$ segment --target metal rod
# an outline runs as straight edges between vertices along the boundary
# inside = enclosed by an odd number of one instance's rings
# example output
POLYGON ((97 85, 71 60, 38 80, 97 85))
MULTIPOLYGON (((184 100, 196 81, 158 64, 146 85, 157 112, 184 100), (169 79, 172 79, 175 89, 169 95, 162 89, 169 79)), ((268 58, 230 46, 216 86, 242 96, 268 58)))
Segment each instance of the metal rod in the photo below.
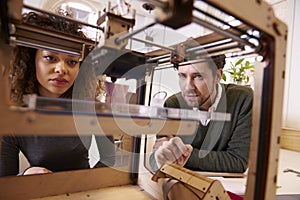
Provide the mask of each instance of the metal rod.
POLYGON ((211 43, 204 45, 190 48, 185 51, 189 53, 190 52, 201 50, 208 48, 216 47, 220 45, 228 44, 232 42, 232 39, 224 39, 226 40, 219 41, 212 43, 211 43))
POLYGON ((227 37, 231 38, 236 41, 244 45, 252 46, 254 49, 255 45, 245 40, 244 40, 238 36, 225 30, 221 29, 220 28, 205 21, 201 19, 194 16, 193 17, 193 22, 194 22, 202 26, 218 33, 227 37))
POLYGON ((58 48, 42 45, 35 43, 29 42, 18 40, 11 40, 10 42, 14 43, 13 44, 13 45, 17 45, 33 48, 42 49, 46 49, 62 53, 76 56, 80 56, 81 54, 82 53, 73 51, 65 50, 64 50, 60 48, 58 48))
POLYGON ((211 52, 216 50, 220 50, 227 49, 240 47, 240 48, 244 47, 237 42, 232 42, 230 43, 229 43, 217 46, 213 46, 209 48, 201 48, 193 52, 196 54, 200 52, 206 53, 204 52, 211 52))
POLYGON ((200 51, 195 53, 195 56, 207 56, 205 55, 216 53, 225 54, 226 51, 226 53, 240 51, 242 48, 240 44, 234 44, 234 43, 230 45, 221 46, 217 48, 210 49, 204 50, 200 50, 200 51))
MULTIPOLYGON (((205 52, 209 54, 210 53, 215 53, 219 51, 228 50, 233 49, 234 52, 237 47, 240 50, 244 47, 236 42, 234 42, 230 39, 226 39, 219 42, 212 43, 207 45, 204 45, 200 47, 194 47, 186 50, 187 53, 194 52, 195 55, 199 54, 199 55, 203 54, 204 56, 205 52)), ((162 59, 166 59, 170 58, 171 54, 165 54, 167 55, 159 56, 147 59, 146 62, 153 62, 158 61, 162 59)))
POLYGON ((242 34, 246 35, 251 38, 254 38, 258 40, 259 39, 255 36, 249 34, 245 31, 234 26, 233 26, 230 24, 210 14, 209 13, 202 10, 196 7, 194 7, 195 10, 203 14, 207 17, 209 17, 225 25, 230 27, 232 29, 241 33, 242 34))
POLYGON ((159 56, 147 59, 146 62, 149 62, 147 63, 157 61, 161 59, 165 59, 171 56, 171 54, 167 54, 165 55, 159 56))
MULTIPOLYGON (((199 57, 206 58, 209 58, 208 54, 220 54, 231 53, 242 50, 241 49, 241 45, 237 44, 232 44, 231 46, 219 47, 221 48, 211 50, 209 49, 205 52, 198 52, 194 55, 197 56, 198 56, 198 58, 194 58, 197 59, 195 60, 200 59, 199 57)), ((179 62, 179 66, 181 66, 191 64, 191 61, 191 60, 187 61, 184 62, 180 63, 179 62)), ((160 62, 160 64, 169 63, 170 63, 170 59, 160 62)), ((175 66, 172 64, 168 64, 170 65, 166 65, 166 69, 167 68, 175 66)), ((250 53, 248 52, 244 54, 241 54, 241 56, 246 55, 252 54, 253 52, 250 53)), ((196 62, 192 62, 193 63, 197 63, 198 61, 194 61, 196 62)), ((161 68, 157 69, 155 70, 161 70, 159 69, 161 68)), ((203 62, 204 61, 199 61, 201 62, 203 62)))
POLYGON ((115 44, 119 45, 117 44, 119 44, 124 40, 128 39, 134 35, 152 26, 156 24, 156 22, 152 22, 154 23, 151 23, 148 25, 144 27, 142 27, 139 29, 135 30, 130 33, 125 34, 125 35, 115 39, 115 44))
POLYGON ((80 43, 86 43, 86 44, 94 46, 95 44, 93 40, 81 38, 79 36, 67 35, 67 33, 60 33, 56 31, 49 31, 49 29, 47 29, 36 27, 32 27, 32 25, 30 24, 15 24, 16 31, 15 34, 18 38, 18 36, 22 36, 24 38, 26 34, 26 39, 27 38, 28 38, 36 40, 39 38, 32 38, 30 37, 34 32, 35 36, 39 35, 39 34, 47 36, 61 39, 73 42, 80 43), (25 33, 20 33, 20 31, 24 32, 24 31, 28 33, 24 34, 25 33))
POLYGON ((139 38, 135 38, 133 37, 130 39, 137 41, 148 44, 159 47, 163 49, 165 49, 169 51, 175 51, 175 49, 170 47, 168 47, 155 43, 148 40, 144 40, 139 38))
MULTIPOLYGON (((133 140, 133 154, 132 154, 130 179, 132 184, 136 185, 138 182, 139 163, 140 159, 139 161, 141 142, 141 137, 135 137, 134 135, 133 140)), ((137 100, 137 104, 142 105, 146 104, 145 103, 146 85, 146 84, 145 80, 141 79, 138 79, 137 82, 137 95, 138 99, 137 100)))

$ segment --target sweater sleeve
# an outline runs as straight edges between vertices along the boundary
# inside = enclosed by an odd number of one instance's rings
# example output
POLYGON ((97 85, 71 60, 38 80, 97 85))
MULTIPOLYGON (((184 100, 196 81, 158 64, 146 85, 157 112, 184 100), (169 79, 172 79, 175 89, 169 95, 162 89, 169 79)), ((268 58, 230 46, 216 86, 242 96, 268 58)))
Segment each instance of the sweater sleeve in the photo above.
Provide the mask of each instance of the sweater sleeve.
POLYGON ((0 176, 2 176, 17 175, 19 172, 19 149, 17 148, 15 138, 11 136, 4 136, 1 138, 1 142, 0 161, 0 176))
POLYGON ((197 170, 209 171, 224 172, 235 172, 240 173, 244 172, 247 168, 250 143, 251 132, 252 116, 252 91, 246 95, 238 97, 238 103, 234 104, 231 109, 229 105, 229 108, 227 109, 232 110, 232 117, 231 122, 225 122, 222 127, 222 131, 220 137, 218 141, 218 147, 211 150, 204 149, 194 148, 191 156, 185 166, 192 169, 197 170))

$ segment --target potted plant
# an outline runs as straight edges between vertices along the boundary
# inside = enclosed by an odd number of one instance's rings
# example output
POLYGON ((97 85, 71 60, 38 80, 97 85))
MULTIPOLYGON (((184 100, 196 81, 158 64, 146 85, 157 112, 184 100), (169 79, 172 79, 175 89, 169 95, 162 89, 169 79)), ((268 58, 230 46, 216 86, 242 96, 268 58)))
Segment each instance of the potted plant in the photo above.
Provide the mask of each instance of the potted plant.
POLYGON ((226 82, 227 79, 226 74, 230 74, 229 75, 234 83, 243 85, 247 85, 250 79, 250 77, 254 72, 254 65, 251 65, 249 61, 243 62, 245 58, 241 58, 234 63, 230 62, 230 66, 229 69, 226 69, 222 72, 224 72, 222 75, 222 79, 226 82))

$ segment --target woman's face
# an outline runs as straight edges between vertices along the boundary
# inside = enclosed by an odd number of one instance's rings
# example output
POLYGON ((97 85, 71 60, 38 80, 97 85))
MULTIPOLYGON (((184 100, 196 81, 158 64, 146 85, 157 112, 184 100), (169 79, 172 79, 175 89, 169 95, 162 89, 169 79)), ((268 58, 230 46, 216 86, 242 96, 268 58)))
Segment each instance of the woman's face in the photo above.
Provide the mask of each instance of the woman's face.
POLYGON ((35 61, 36 67, 36 74, 39 85, 38 91, 41 96, 52 97, 59 97, 69 89, 73 84, 78 74, 79 70, 79 65, 80 65, 79 61, 80 57, 78 56, 72 56, 67 54, 59 53, 54 52, 40 49, 38 49, 36 55, 35 61))

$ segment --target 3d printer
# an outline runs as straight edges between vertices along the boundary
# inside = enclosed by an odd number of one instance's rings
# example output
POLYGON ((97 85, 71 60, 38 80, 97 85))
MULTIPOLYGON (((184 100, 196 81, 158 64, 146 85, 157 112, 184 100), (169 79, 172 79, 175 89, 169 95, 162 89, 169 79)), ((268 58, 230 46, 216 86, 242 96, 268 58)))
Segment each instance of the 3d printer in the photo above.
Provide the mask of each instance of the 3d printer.
MULTIPOLYGON (((191 56, 197 58, 225 53, 229 53, 233 56, 241 56, 251 54, 263 56, 264 68, 259 89, 255 90, 254 115, 253 119, 252 138, 247 186, 245 199, 275 199, 276 180, 281 118, 281 107, 283 99, 283 84, 285 67, 285 54, 287 30, 286 26, 275 17, 272 8, 264 2, 259 0, 246 1, 241 4, 237 0, 219 1, 192 1, 174 0, 166 1, 152 0, 144 1, 156 9, 155 21, 144 27, 130 31, 134 24, 134 20, 124 19, 109 12, 109 8, 99 23, 106 22, 105 32, 107 37, 104 45, 99 46, 98 41, 82 40, 57 33, 49 33, 41 27, 33 27, 20 23, 22 8, 53 14, 30 6, 23 5, 22 1, 13 1, 7 0, 1 2, 1 51, 0 55, 2 68, 0 89, 1 95, 0 99, 1 115, 0 125, 1 135, 8 132, 12 132, 16 134, 51 134, 55 129, 56 134, 76 133, 78 130, 74 122, 80 122, 80 132, 84 134, 99 132, 99 123, 103 133, 112 134, 121 130, 132 136, 137 136, 141 134, 165 134, 169 132, 178 132, 182 128, 187 134, 194 131, 200 118, 209 118, 217 120, 230 120, 230 116, 220 113, 213 115, 209 113, 184 113, 179 111, 145 106, 146 89, 145 76, 150 74, 159 65, 173 65, 183 61, 185 57, 191 56), (89 56, 87 62, 95 65, 94 75, 105 74, 114 78, 124 77, 137 79, 137 105, 122 105, 116 104, 104 105, 96 102, 74 101, 55 101, 32 96, 27 108, 10 105, 9 94, 9 81, 7 72, 12 45, 26 45, 79 55, 84 55, 88 48, 96 48, 89 56), (214 31, 193 40, 197 42, 186 41, 169 47, 134 37, 138 33, 158 23, 176 29, 193 23, 214 31), (135 40, 157 46, 159 50, 143 53, 124 48, 129 40, 135 40), (199 2, 209 8, 214 9, 239 21, 240 25, 234 26, 198 6, 199 2), (50 123, 39 123, 45 121, 50 121, 55 124, 64 121, 64 127, 52 127, 50 123), (128 124, 128 119, 133 119, 135 126, 128 124), (82 109, 82 104, 94 109, 82 109), (49 109, 49 104, 59 109, 49 109), (256 16, 251 15, 254 9, 256 16), (15 126, 17 120, 19 125, 15 126)), ((43 197, 110 187, 114 186, 136 184, 138 177, 140 145, 141 141, 140 137, 133 137, 131 165, 122 170, 110 169, 97 169, 89 171, 81 171, 67 172, 40 176, 18 177, 8 177, 0 179, 0 197, 4 199, 23 199, 43 197), (63 187, 55 183, 64 180, 68 180, 63 187), (33 193, 29 192, 33 188, 38 191, 33 193), (108 177, 117 177, 112 180, 108 177)), ((99 26, 92 26, 96 30, 100 30, 99 26)), ((87 26, 91 25, 82 23, 87 26)))

